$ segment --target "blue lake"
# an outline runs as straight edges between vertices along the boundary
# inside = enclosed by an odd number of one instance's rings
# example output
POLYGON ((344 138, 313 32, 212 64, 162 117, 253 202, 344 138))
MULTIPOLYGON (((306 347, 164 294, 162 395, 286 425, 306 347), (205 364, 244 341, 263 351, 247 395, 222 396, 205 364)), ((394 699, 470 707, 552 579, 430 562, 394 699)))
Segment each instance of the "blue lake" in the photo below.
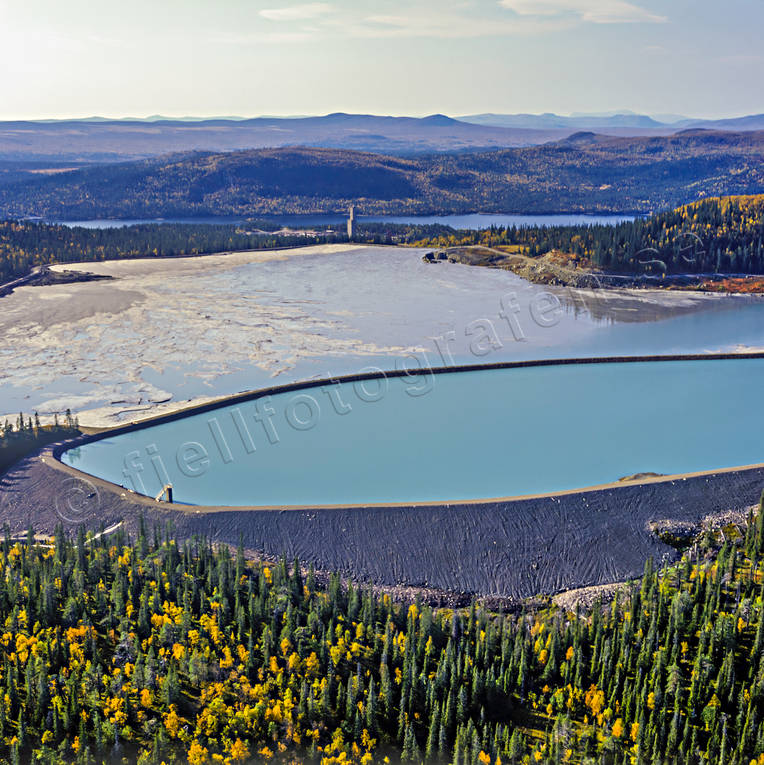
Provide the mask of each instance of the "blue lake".
POLYGON ((562 491, 605 483, 639 472, 674 474, 764 463, 764 358, 728 360, 617 362, 484 370, 327 385, 250 400, 86 444, 63 454, 65 464, 153 497, 167 481, 173 484, 175 501, 191 504, 235 506, 360 504, 464 500, 562 491))
MULTIPOLYGON (((610 225, 634 219, 634 215, 568 214, 495 214, 474 213, 470 214, 422 216, 358 216, 360 222, 383 222, 407 224, 430 224, 437 223, 459 229, 486 229, 492 226, 511 227, 574 225, 593 225, 597 224, 610 225)), ((243 218, 205 217, 193 219, 182 218, 164 219, 131 219, 127 220, 99 219, 72 221, 53 221, 73 227, 78 226, 86 228, 114 228, 134 225, 171 223, 227 225, 245 223, 243 218)), ((259 220, 270 220, 285 226, 311 226, 344 224, 347 219, 345 215, 315 215, 253 216, 259 220)))

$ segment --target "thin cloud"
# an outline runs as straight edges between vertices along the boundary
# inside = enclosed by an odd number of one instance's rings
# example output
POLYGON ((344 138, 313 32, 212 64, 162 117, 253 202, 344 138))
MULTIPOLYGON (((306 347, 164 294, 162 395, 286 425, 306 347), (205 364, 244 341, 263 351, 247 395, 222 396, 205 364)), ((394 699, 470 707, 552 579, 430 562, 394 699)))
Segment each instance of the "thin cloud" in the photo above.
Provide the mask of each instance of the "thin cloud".
POLYGON ((231 47, 235 46, 248 47, 259 44, 282 44, 310 42, 318 33, 313 30, 296 30, 292 31, 257 32, 235 35, 219 35, 208 38, 210 42, 216 45, 231 47))
POLYGON ((499 0, 499 4, 503 7, 513 11, 521 16, 542 16, 546 17, 570 14, 580 17, 582 21, 600 24, 627 23, 659 23, 667 21, 666 17, 654 14, 647 10, 624 0, 499 0))
MULTIPOLYGON (((513 19, 493 19, 470 17, 452 13, 431 14, 420 12, 403 15, 387 14, 362 15, 358 14, 329 15, 311 20, 311 24, 301 23, 295 19, 293 28, 286 32, 274 30, 272 26, 253 30, 240 34, 228 34, 211 38, 215 43, 231 45, 248 45, 260 43, 277 43, 304 42, 321 39, 386 39, 409 38, 462 39, 482 37, 516 36, 546 33, 551 30, 569 28, 576 23, 569 19, 549 19, 541 21, 529 18, 513 19)), ((278 30, 285 29, 279 25, 278 30)))
MULTIPOLYGON (((493 18, 482 18, 442 12, 435 14, 427 14, 385 15, 377 14, 368 16, 353 23, 343 23, 344 32, 354 37, 371 38, 394 38, 407 37, 453 39, 531 34, 543 31, 549 31, 552 21, 541 23, 531 19, 502 20, 493 18)), ((570 25, 565 20, 559 20, 553 25, 562 28, 570 25)))
POLYGON ((268 9, 264 9, 259 12, 260 16, 271 21, 300 21, 319 18, 333 12, 335 8, 331 5, 326 3, 310 3, 280 8, 268 9))
POLYGON ((491 13, 477 14, 474 2, 461 2, 455 0, 434 10, 427 4, 418 3, 402 12, 364 14, 357 8, 338 14, 336 6, 328 3, 311 3, 261 10, 258 15, 272 22, 291 22, 295 27, 285 34, 277 33, 271 28, 252 33, 264 42, 303 42, 313 38, 328 37, 376 39, 417 38, 461 39, 485 37, 537 35, 570 28, 583 21, 603 24, 643 21, 656 22, 666 20, 624 0, 498 0, 491 13), (502 14, 501 7, 510 10, 515 14, 502 14))

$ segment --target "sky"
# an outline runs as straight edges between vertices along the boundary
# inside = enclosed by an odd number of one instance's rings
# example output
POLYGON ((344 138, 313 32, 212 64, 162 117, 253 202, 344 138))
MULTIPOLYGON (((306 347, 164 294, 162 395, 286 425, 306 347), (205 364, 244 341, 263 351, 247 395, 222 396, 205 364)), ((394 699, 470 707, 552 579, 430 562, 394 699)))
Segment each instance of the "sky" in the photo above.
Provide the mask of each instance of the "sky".
POLYGON ((294 3, 281 0, 99 0, 0 0, 0 119, 145 116, 302 115, 343 112, 403 115, 545 112, 567 113, 621 110, 714 118, 764 112, 764 59, 762 39, 764 4, 761 0, 443 0, 332 0, 294 3))

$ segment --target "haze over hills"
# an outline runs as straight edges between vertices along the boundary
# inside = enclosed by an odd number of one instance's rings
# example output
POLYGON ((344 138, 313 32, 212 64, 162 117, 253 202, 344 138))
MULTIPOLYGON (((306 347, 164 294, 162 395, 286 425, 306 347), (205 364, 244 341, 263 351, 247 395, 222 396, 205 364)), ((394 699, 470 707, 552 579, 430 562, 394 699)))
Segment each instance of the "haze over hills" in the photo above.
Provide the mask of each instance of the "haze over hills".
POLYGON ((669 208, 707 196, 764 192, 764 131, 740 133, 692 130, 665 137, 611 137, 583 131, 561 140, 539 146, 480 152, 409 157, 395 157, 343 149, 286 147, 226 153, 195 153, 113 165, 92 167, 16 181, 0 189, 0 214, 9 217, 39 216, 57 219, 173 217, 338 212, 355 202, 363 213, 390 214, 484 212, 647 212, 669 208))
POLYGON ((536 114, 502 114, 486 113, 459 117, 461 121, 488 126, 531 129, 572 129, 576 130, 587 129, 605 130, 609 128, 627 128, 655 130, 675 129, 675 126, 662 123, 649 116, 630 113, 619 113, 611 115, 583 115, 563 116, 552 113, 536 114))
POLYGON ((561 139, 581 130, 619 136, 669 135, 688 127, 704 127, 731 130, 764 130, 764 114, 713 122, 687 119, 673 124, 663 123, 649 116, 629 113, 563 116, 552 114, 482 114, 457 119, 439 114, 421 118, 335 113, 316 117, 201 118, 193 117, 170 119, 157 115, 142 119, 113 120, 100 117, 74 120, 0 122, 0 164, 48 162, 59 165, 136 160, 177 152, 199 151, 218 152, 282 146, 307 146, 348 149, 403 156, 426 153, 475 151, 536 145, 561 139))
POLYGON ((574 114, 570 116, 563 116, 552 113, 537 114, 500 114, 488 113, 464 116, 457 118, 463 121, 486 126, 521 128, 528 130, 555 129, 595 130, 606 134, 611 130, 635 129, 640 131, 647 130, 670 133, 689 128, 697 128, 739 131, 764 129, 764 114, 748 115, 740 117, 712 120, 682 117, 678 115, 649 116, 626 111, 606 114, 574 114))
POLYGON ((445 151, 459 151, 527 145, 565 137, 571 130, 529 130, 469 124, 440 114, 422 118, 357 115, 339 113, 316 117, 297 118, 213 119, 198 121, 168 120, 144 121, 77 120, 56 122, 0 122, 0 160, 9 161, 49 160, 66 161, 119 161, 193 150, 223 151, 296 145, 354 149, 405 155, 445 151))

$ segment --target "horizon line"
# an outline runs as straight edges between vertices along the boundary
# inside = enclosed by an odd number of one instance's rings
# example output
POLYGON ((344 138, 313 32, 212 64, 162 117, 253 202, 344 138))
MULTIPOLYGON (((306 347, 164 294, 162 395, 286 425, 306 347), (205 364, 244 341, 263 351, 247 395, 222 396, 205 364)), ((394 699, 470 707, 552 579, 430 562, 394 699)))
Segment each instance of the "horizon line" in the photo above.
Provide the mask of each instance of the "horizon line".
POLYGON ((258 119, 277 119, 290 120, 320 118, 336 115, 421 119, 437 116, 445 116, 455 120, 486 115, 543 117, 552 116, 568 119, 609 119, 617 116, 636 117, 648 117, 664 124, 669 125, 686 120, 718 120, 737 119, 764 114, 764 108, 743 113, 726 113, 720 116, 696 115, 671 115, 679 118, 665 123, 658 118, 666 116, 659 111, 636 111, 631 109, 599 110, 588 112, 577 111, 568 113, 549 111, 540 112, 524 111, 504 111, 498 110, 476 111, 466 114, 455 114, 443 112, 415 113, 391 113, 359 111, 333 111, 304 114, 261 114, 246 116, 235 114, 222 115, 218 114, 206 115, 183 114, 179 115, 153 113, 142 116, 132 115, 113 116, 106 114, 93 114, 84 116, 14 117, 0 116, 0 122, 33 122, 37 123, 54 122, 115 122, 148 121, 198 122, 218 120, 223 121, 246 121, 258 119))

